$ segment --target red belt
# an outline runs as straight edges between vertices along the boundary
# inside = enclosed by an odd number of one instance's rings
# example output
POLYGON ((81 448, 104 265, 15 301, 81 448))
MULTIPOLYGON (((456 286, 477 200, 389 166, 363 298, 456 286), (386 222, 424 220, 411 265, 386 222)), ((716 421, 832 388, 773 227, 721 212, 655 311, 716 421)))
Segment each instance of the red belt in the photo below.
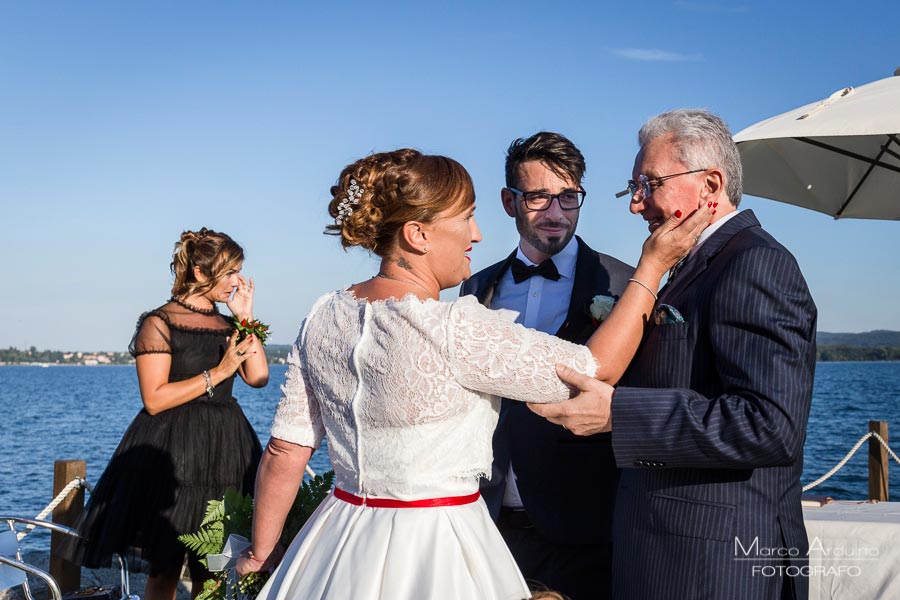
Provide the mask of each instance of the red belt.
POLYGON ((477 491, 470 495, 435 498, 410 501, 382 498, 362 497, 354 495, 339 488, 334 488, 334 493, 335 497, 343 501, 359 506, 366 506, 376 508, 411 508, 434 507, 465 505, 477 501, 481 493, 477 491))

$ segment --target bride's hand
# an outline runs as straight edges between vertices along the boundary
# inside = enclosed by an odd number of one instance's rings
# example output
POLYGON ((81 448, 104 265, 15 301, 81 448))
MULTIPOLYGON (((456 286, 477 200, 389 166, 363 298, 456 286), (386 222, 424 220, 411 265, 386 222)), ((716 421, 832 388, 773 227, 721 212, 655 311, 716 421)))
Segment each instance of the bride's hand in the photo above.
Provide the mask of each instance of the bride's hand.
POLYGON ((254 289, 254 283, 252 278, 246 279, 242 276, 238 274, 239 283, 237 289, 230 299, 226 304, 231 313, 240 319, 252 319, 252 314, 254 289))
POLYGON ((245 554, 241 554, 238 558, 235 567, 236 572, 239 577, 242 577, 247 574, 253 572, 259 572, 262 568, 262 563, 251 558, 245 554))
POLYGON ((670 217, 655 230, 651 234, 643 244, 640 262, 648 266, 653 266, 659 272, 660 276, 667 271, 689 252, 696 242, 702 231, 709 225, 715 207, 703 205, 686 218, 681 218, 680 211, 670 217))
POLYGON ((266 570, 266 561, 260 561, 246 552, 240 554, 234 568, 240 578, 247 574, 253 572, 261 572, 266 570))
POLYGON ((281 561, 284 553, 283 549, 279 543, 265 560, 261 561, 250 552, 249 548, 240 554, 236 563, 235 569, 239 577, 242 577, 248 573, 270 571, 281 561))

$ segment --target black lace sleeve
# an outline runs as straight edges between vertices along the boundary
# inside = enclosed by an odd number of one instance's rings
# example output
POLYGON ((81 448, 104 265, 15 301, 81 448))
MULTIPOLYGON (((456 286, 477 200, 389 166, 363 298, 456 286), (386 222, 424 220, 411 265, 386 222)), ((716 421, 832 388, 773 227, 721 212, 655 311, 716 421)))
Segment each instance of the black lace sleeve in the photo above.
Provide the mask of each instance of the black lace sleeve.
POLYGON ((157 309, 143 314, 138 321, 135 333, 129 346, 129 353, 135 357, 145 354, 162 353, 171 354, 171 334, 169 324, 169 319, 165 312, 157 309))

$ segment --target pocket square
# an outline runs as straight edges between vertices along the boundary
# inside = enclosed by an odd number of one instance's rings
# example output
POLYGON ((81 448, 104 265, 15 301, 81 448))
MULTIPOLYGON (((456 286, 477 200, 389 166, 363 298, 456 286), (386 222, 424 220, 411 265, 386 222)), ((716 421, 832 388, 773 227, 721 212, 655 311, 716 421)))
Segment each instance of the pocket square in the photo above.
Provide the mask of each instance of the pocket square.
POLYGON ((684 319, 679 311, 674 307, 668 304, 659 304, 654 313, 655 323, 658 325, 668 325, 672 324, 683 323, 684 319))

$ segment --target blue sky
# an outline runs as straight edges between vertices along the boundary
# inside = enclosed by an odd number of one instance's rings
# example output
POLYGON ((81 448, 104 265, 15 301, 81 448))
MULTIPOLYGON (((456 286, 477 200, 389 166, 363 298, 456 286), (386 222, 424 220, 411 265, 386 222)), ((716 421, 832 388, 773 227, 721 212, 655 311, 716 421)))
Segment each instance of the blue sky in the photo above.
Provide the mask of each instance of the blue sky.
MULTIPOLYGON (((847 85, 857 86, 891 75, 900 64, 900 44, 884 24, 900 22, 900 2, 657 2, 613 3, 455 2, 451 3, 161 2, 0 2, 0 200, 4 235, 0 236, 0 311, 4 316, 0 345, 75 350, 124 350, 138 315, 168 298, 171 250, 182 229, 206 226, 230 233, 248 252, 244 271, 257 281, 256 314, 271 324, 275 343, 290 343, 311 303, 322 293, 371 276, 378 264, 362 251, 344 253, 335 239, 323 235, 329 188, 344 165, 371 152, 408 146, 457 158, 473 174, 484 241, 473 251, 473 268, 483 268, 509 253, 516 241, 515 228, 500 206, 504 151, 511 140, 543 129, 565 133, 584 151, 588 166, 579 232, 595 248, 634 263, 647 229, 614 195, 629 177, 640 123, 658 112, 677 107, 706 107, 722 115, 736 132, 757 121, 822 98, 847 85)), ((900 223, 833 219, 791 206, 746 196, 743 203, 797 257, 819 307, 820 331, 900 330, 900 283, 894 266, 900 245, 900 223)))

